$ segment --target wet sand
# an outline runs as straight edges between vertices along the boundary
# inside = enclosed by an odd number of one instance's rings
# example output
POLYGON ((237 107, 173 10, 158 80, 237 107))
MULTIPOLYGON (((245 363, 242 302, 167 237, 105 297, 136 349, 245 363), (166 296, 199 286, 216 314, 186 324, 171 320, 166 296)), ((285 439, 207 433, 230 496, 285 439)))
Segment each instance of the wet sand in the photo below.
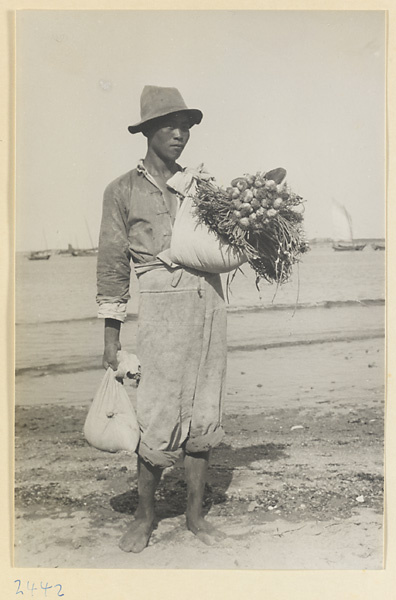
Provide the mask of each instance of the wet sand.
MULTIPOLYGON (((107 454, 90 447, 83 438, 82 429, 92 396, 103 374, 97 368, 78 372, 42 372, 41 376, 21 375, 17 381, 15 481, 16 496, 15 564, 20 567, 270 569, 382 569, 382 553, 384 386, 384 344, 380 321, 371 308, 352 308, 348 314, 330 310, 318 319, 317 312, 301 314, 287 335, 281 325, 285 317, 278 314, 280 335, 263 342, 264 321, 261 313, 230 316, 227 396, 224 411, 225 440, 213 453, 205 500, 206 517, 229 537, 213 546, 205 546, 184 528, 185 490, 182 463, 166 471, 157 495, 158 523, 148 547, 139 555, 124 554, 118 547, 118 541, 132 517, 137 501, 135 456, 125 453, 107 454)), ((135 392, 131 386, 128 390, 134 402, 135 392)))

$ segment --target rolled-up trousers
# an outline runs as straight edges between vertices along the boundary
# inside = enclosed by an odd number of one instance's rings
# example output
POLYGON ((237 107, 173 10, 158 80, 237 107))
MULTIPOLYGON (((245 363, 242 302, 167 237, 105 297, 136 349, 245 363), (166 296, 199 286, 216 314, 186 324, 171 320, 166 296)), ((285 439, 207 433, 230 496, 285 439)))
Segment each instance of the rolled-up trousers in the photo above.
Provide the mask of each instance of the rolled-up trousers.
POLYGON ((226 311, 220 275, 203 273, 183 268, 173 269, 164 266, 139 275, 139 300, 137 354, 141 364, 142 377, 137 392, 137 415, 141 433, 141 439, 137 452, 147 463, 164 468, 173 465, 182 453, 197 453, 206 451, 219 444, 223 436, 221 423, 226 371, 227 344, 226 339, 226 311))

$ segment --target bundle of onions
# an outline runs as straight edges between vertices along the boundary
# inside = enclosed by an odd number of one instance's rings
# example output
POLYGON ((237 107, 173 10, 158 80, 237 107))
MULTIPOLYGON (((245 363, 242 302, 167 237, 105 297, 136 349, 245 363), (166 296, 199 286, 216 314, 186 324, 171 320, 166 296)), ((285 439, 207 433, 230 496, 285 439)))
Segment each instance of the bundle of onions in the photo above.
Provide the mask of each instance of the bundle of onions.
POLYGON ((291 191, 284 181, 286 170, 278 168, 264 174, 259 172, 255 175, 246 175, 233 180, 230 187, 223 189, 210 180, 198 180, 194 202, 198 220, 204 223, 226 243, 237 248, 243 252, 258 278, 279 284, 285 283, 291 275, 293 265, 298 261, 301 255, 309 249, 302 227, 304 207, 303 199, 291 191))

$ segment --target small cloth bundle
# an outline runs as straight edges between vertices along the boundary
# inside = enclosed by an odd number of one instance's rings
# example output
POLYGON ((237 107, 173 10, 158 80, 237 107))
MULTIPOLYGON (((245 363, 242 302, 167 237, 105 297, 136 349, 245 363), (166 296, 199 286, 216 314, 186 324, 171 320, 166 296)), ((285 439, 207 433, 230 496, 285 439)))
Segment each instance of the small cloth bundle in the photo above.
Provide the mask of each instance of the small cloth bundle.
POLYGON ((117 370, 115 374, 116 378, 120 379, 124 379, 126 378, 134 380, 137 388, 140 381, 141 375, 141 368, 139 360, 135 354, 131 354, 122 350, 117 352, 117 356, 118 364, 117 370))
POLYGON ((122 382, 117 379, 114 370, 109 367, 96 393, 87 415, 84 427, 84 435, 89 444, 100 450, 110 452, 124 451, 135 452, 140 438, 140 432, 134 408, 122 382))

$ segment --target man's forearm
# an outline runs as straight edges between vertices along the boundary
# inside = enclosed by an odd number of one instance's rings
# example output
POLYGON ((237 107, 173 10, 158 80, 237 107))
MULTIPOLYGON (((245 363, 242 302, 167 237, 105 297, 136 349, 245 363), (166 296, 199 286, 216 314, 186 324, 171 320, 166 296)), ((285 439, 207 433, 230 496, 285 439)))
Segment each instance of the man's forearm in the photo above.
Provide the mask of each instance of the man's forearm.
POLYGON ((104 336, 105 345, 110 344, 118 344, 120 340, 121 321, 115 319, 107 318, 105 319, 104 336))

